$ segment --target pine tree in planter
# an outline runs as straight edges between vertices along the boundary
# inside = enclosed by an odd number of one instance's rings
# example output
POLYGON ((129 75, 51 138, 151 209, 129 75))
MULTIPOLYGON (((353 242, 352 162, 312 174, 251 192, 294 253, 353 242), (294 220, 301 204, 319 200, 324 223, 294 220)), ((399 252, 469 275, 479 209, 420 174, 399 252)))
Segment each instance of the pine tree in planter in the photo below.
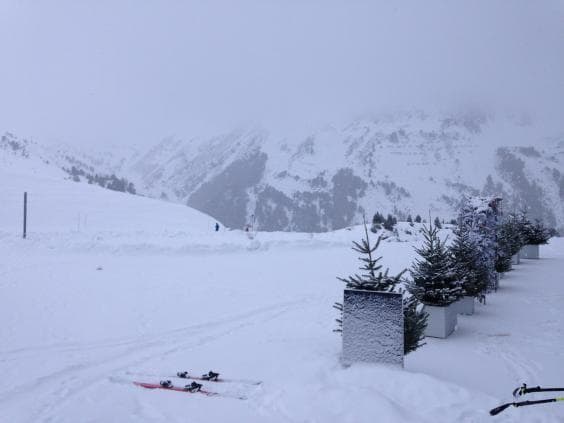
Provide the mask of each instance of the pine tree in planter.
POLYGON ((514 240, 514 236, 511 225, 506 221, 499 226, 497 237, 497 250, 495 266, 496 273, 504 273, 510 271, 512 267, 511 263, 514 249, 513 244, 514 240))
MULTIPOLYGON (((395 276, 389 276, 389 269, 382 271, 382 265, 378 262, 383 258, 375 254, 380 244, 385 237, 380 235, 375 244, 371 244, 367 227, 365 222, 365 238, 360 243, 353 241, 353 250, 360 254, 360 261, 364 264, 359 268, 363 273, 338 279, 346 284, 346 288, 352 289, 390 293, 394 292, 403 294, 404 340, 404 354, 414 351, 422 345, 426 323, 427 315, 423 310, 419 301, 413 296, 401 289, 400 285, 402 276, 407 270, 401 272, 395 276)), ((341 312, 341 319, 337 319, 338 327, 335 332, 342 332, 342 321, 343 303, 335 303, 334 307, 341 312)))
POLYGON ((530 224, 527 229, 526 236, 526 243, 533 245, 542 245, 547 244, 551 236, 550 230, 544 226, 544 224, 538 219, 536 219, 534 224, 530 224))
POLYGON ((539 245, 547 244, 551 236, 550 231, 543 225, 541 221, 537 219, 534 224, 528 222, 528 224, 524 226, 524 230, 526 243, 522 248, 523 257, 531 259, 539 259, 540 256, 539 251, 539 245))
POLYGON ((526 228, 529 224, 524 221, 521 217, 514 213, 510 213, 503 223, 505 233, 509 241, 510 253, 513 258, 514 264, 518 264, 519 260, 518 256, 519 252, 526 242, 525 236, 526 228))
POLYGON ((375 256, 375 252, 378 248, 381 242, 385 238, 382 234, 377 239, 376 244, 371 245, 366 224, 365 227, 365 238, 361 240, 361 243, 354 241, 352 249, 362 255, 359 259, 363 264, 359 269, 364 272, 360 275, 356 274, 347 278, 342 278, 338 277, 338 279, 346 283, 347 288, 387 292, 393 292, 395 287, 400 281, 402 276, 405 272, 405 270, 393 277, 388 275, 389 270, 381 271, 382 265, 377 263, 383 258, 375 256))
POLYGON ((488 290, 493 290, 497 289, 498 280, 495 268, 497 245, 497 237, 499 213, 501 198, 491 197, 471 197, 466 199, 460 212, 459 221, 460 229, 469 233, 470 237, 477 247, 480 253, 480 265, 484 267, 488 290))
POLYGON ((404 355, 416 350, 425 344, 421 341, 424 339, 425 330, 427 326, 428 315, 424 310, 423 304, 417 300, 416 296, 410 295, 404 295, 403 303, 404 319, 404 355))
POLYGON ((420 258, 415 261, 411 271, 413 279, 410 289, 413 295, 426 305, 425 309, 429 314, 428 324, 425 334, 428 336, 444 338, 450 335, 456 326, 457 318, 457 309, 454 304, 463 294, 461 282, 456 279, 449 258, 449 253, 444 243, 438 236, 438 229, 431 223, 424 227, 422 232, 425 239, 423 246, 415 249, 420 258))
POLYGON ((472 239, 469 233, 458 228, 454 232, 456 237, 449 248, 450 260, 455 279, 460 282, 463 291, 464 299, 462 303, 463 307, 459 312, 463 314, 473 314, 474 298, 478 298, 482 303, 485 299, 484 293, 487 287, 485 282, 487 279, 485 269, 480 264, 480 257, 479 250, 476 244, 472 239))

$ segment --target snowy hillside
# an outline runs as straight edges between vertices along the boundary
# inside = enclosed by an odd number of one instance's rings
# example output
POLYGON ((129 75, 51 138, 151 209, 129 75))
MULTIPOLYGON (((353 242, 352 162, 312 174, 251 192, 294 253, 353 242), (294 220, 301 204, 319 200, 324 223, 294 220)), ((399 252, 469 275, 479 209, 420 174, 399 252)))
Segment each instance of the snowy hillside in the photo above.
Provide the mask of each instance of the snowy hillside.
MULTIPOLYGON (((340 365, 341 337, 333 332, 337 315, 331 305, 342 298, 342 284, 335 278, 353 273, 359 262, 349 246, 363 231, 358 227, 317 234, 271 232, 213 231, 215 220, 187 207, 49 177, 18 174, 2 169, 0 191, 0 370, 0 420, 25 423, 70 422, 266 422, 375 422, 562 422, 564 408, 558 404, 510 409, 493 419, 487 410, 511 399, 511 390, 521 384, 560 385, 564 379, 562 355, 564 243, 558 238, 541 249, 542 261, 524 261, 502 281, 500 289, 472 316, 460 316, 458 330, 447 340, 427 339, 424 347, 407 356, 405 370, 376 366, 353 366, 345 369, 340 365), (227 378, 263 381, 257 386, 235 381, 221 384, 204 383, 207 389, 222 393, 223 397, 141 389, 133 381, 155 382, 168 378, 181 387, 184 381, 173 377, 180 369, 201 375, 212 368, 227 378), (30 200, 29 239, 20 239, 22 190, 28 190, 30 200)), ((381 248, 385 264, 396 272, 410 265, 420 236, 400 230, 400 242, 391 237, 381 248)))
POLYGON ((0 196, 3 205, 0 209, 0 233, 19 233, 22 223, 23 191, 28 192, 28 229, 31 238, 52 234, 98 235, 105 233, 117 233, 124 234, 133 233, 158 234, 168 231, 183 231, 189 234, 196 234, 211 231, 216 221, 202 213, 188 207, 176 204, 169 204, 153 199, 119 193, 93 186, 47 177, 29 176, 0 170, 0 178, 7 182, 0 187, 0 196))
POLYGON ((77 182, 87 182, 117 191, 135 193, 134 186, 128 181, 115 175, 118 170, 126 164, 126 158, 133 159, 138 156, 134 148, 116 148, 113 153, 96 151, 78 150, 67 145, 45 145, 32 140, 22 139, 10 133, 6 133, 0 137, 0 170, 9 171, 17 174, 47 176, 63 179, 72 179, 77 182))

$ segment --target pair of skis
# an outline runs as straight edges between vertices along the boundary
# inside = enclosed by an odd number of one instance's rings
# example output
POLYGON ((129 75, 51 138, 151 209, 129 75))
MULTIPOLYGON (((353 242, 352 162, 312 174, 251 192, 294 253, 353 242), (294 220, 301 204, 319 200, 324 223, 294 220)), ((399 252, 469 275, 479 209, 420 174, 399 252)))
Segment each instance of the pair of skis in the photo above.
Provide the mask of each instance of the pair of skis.
MULTIPOLYGON (((556 397, 547 399, 530 401, 523 401, 507 403, 490 410, 490 415, 494 416, 500 413, 511 406, 517 407, 548 403, 564 401, 564 397, 556 397)), ((529 393, 546 392, 564 392, 564 388, 543 388, 539 386, 533 387, 528 387, 525 383, 521 387, 514 389, 513 394, 514 398, 518 398, 529 393)))
POLYGON ((189 379, 209 382, 230 383, 237 383, 247 385, 259 385, 263 382, 259 381, 246 379, 237 379, 219 378, 220 374, 215 372, 211 371, 201 376, 196 376, 189 374, 190 373, 185 371, 183 372, 177 372, 176 377, 185 379, 189 379))
POLYGON ((260 385, 261 381, 254 381, 231 379, 224 379, 219 377, 219 373, 209 371, 209 372, 200 376, 192 376, 187 372, 178 372, 175 377, 183 379, 190 379, 194 380, 192 383, 182 386, 174 386, 170 380, 161 380, 158 384, 152 383, 134 381, 133 383, 138 386, 148 389, 158 389, 169 390, 193 394, 198 393, 207 396, 228 397, 243 400, 247 398, 243 396, 237 396, 211 391, 204 389, 202 384, 195 382, 195 380, 217 383, 224 382, 238 383, 254 385, 260 385))

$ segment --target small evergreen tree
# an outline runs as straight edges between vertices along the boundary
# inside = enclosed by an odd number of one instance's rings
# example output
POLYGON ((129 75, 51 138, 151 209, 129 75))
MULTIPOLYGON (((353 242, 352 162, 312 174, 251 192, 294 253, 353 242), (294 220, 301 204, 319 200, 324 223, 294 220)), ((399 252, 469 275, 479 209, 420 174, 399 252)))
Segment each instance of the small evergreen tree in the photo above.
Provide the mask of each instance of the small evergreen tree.
POLYGON ((510 253, 512 256, 518 253, 525 244, 525 237, 520 225, 518 217, 516 214, 509 214, 505 220, 502 224, 503 225, 505 234, 509 241, 510 253))
POLYGON ((407 217, 407 222, 411 224, 413 223, 413 219, 411 215, 409 214, 407 217))
POLYGON ((377 211, 373 217, 373 219, 372 223, 375 224, 382 224, 384 221, 384 217, 378 212, 377 211))
POLYGON ((535 223, 532 223, 528 218, 526 211, 522 211, 513 218, 514 223, 521 235, 522 241, 522 246, 529 244, 537 245, 540 244, 546 244, 552 235, 551 230, 545 227, 539 219, 535 219, 535 223))
POLYGON ((528 238, 532 224, 528 218, 526 211, 522 211, 515 214, 513 220, 518 232, 519 232, 521 241, 521 247, 528 243, 528 238))
POLYGON ((447 306, 460 298, 463 294, 461 283, 457 280, 450 266, 449 253, 445 246, 445 242, 440 240, 438 236, 438 229, 429 222, 429 226, 424 226, 422 233, 425 239, 424 244, 421 248, 416 248, 416 251, 421 258, 416 260, 411 271, 413 282, 410 288, 411 292, 424 304, 436 306, 447 306))
POLYGON ((136 194, 136 190, 133 183, 129 182, 127 186, 127 192, 132 194, 136 194))
POLYGON ((549 229, 547 229, 539 219, 536 219, 534 224, 528 225, 526 232, 526 243, 529 244, 538 245, 543 244, 547 244, 551 236, 549 229))
POLYGON ((480 264, 487 272, 487 284, 488 290, 497 290, 498 280, 495 268, 497 253, 497 239, 499 220, 499 208, 501 199, 496 197, 470 197, 465 199, 460 212, 459 223, 461 230, 468 232, 472 240, 478 248, 480 255, 480 264))
POLYGON ((422 304, 418 301, 416 297, 412 295, 404 296, 403 302, 404 322, 404 354, 407 354, 415 350, 424 345, 422 342, 427 324, 428 314, 423 311, 422 304))
POLYGON ((378 212, 376 212, 372 220, 371 232, 376 233, 380 230, 382 229, 382 224, 383 224, 385 220, 383 216, 378 212))
MULTIPOLYGON (((344 278, 338 277, 339 280, 345 283, 347 288, 367 290, 372 291, 394 292, 399 292, 403 294, 404 331, 404 354, 414 351, 418 348, 423 345, 424 333, 426 327, 427 315, 423 310, 420 304, 415 297, 403 292, 398 286, 401 280, 402 275, 407 271, 407 269, 394 276, 388 276, 389 268, 382 272, 382 265, 378 264, 382 257, 377 257, 375 253, 381 242, 385 237, 381 235, 377 239, 376 244, 372 245, 369 238, 366 222, 364 222, 365 232, 365 236, 360 243, 353 241, 353 250, 359 253, 362 256, 358 259, 363 263, 360 269, 363 273, 344 278)), ((335 302, 334 307, 341 312, 341 318, 336 320, 338 327, 335 331, 342 332, 342 319, 343 305, 335 302)))
POLYGON ((394 221, 394 217, 391 215, 389 213, 383 225, 384 229, 391 231, 393 230, 395 224, 394 221))
POLYGON ((448 248, 450 256, 450 261, 455 278, 461 285, 464 295, 476 297, 482 299, 487 286, 487 270, 480 264, 480 255, 478 247, 468 232, 457 228, 454 232, 456 237, 450 247, 448 248))
POLYGON ((415 220, 416 223, 421 223, 422 221, 422 219, 420 215, 416 215, 415 220))
POLYGON ((442 226, 440 221, 438 217, 436 217, 434 221, 434 224, 437 229, 442 229, 442 226))
POLYGON ((497 237, 497 252, 495 266, 496 271, 500 273, 511 271, 512 267, 511 261, 512 256, 518 252, 522 245, 522 238, 510 217, 499 226, 497 237))
POLYGON ((392 292, 394 288, 399 282, 405 270, 394 277, 388 276, 388 268, 383 272, 381 271, 382 267, 378 262, 383 258, 375 256, 375 252, 378 248, 381 242, 385 237, 381 234, 374 245, 371 245, 366 224, 365 225, 365 236, 360 243, 353 241, 353 250, 357 252, 362 256, 358 259, 364 264, 359 268, 363 273, 343 278, 338 277, 339 280, 346 283, 347 288, 359 289, 377 291, 392 292))

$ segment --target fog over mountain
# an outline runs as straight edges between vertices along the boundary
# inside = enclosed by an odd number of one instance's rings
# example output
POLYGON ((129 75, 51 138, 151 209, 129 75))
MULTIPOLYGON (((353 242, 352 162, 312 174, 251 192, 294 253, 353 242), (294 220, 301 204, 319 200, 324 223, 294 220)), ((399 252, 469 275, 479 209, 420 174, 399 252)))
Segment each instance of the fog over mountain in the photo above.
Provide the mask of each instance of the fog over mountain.
POLYGON ((564 4, 560 1, 405 2, 316 0, 304 1, 177 1, 157 2, 122 0, 40 2, 7 0, 0 3, 0 135, 0 164, 14 166, 186 204, 205 212, 231 227, 243 227, 254 217, 259 228, 267 230, 325 231, 360 222, 363 212, 432 213, 445 218, 453 217, 462 194, 503 194, 507 208, 529 207, 532 214, 555 226, 564 227, 564 164, 564 4))
POLYGON ((123 0, 52 1, 6 0, 0 2, 0 96, 0 129, 31 138, 81 145, 140 144, 147 146, 168 135, 187 138, 212 135, 250 124, 287 132, 295 129, 313 131, 325 124, 342 125, 365 114, 417 109, 441 113, 478 108, 484 112, 525 113, 546 125, 561 127, 564 107, 563 3, 559 1, 414 1, 244 0, 174 1, 158 2, 123 0))

